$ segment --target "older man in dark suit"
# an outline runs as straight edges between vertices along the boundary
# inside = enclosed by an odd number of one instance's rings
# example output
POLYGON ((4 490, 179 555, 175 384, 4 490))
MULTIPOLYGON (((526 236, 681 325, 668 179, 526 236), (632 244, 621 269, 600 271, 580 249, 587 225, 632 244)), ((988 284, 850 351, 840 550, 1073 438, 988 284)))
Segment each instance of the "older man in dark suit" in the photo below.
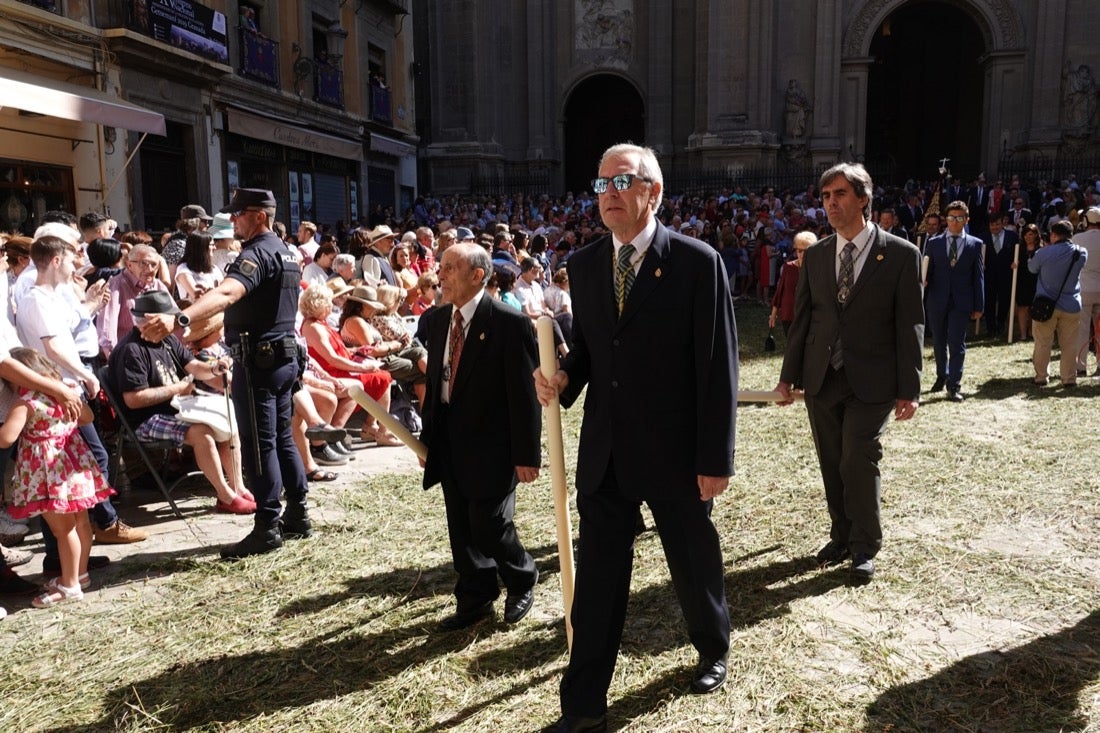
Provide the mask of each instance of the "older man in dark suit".
POLYGON ((659 226, 654 214, 663 194, 663 178, 655 154, 650 149, 624 143, 604 152, 594 184, 603 221, 613 234, 575 252, 568 261, 574 316, 574 346, 551 381, 535 372, 540 401, 545 404, 559 393, 564 406, 571 406, 587 384, 576 477, 580 518, 579 561, 571 617, 574 633, 570 662, 560 687, 562 717, 547 730, 571 733, 606 730, 606 698, 622 636, 628 601, 637 511, 644 500, 652 511, 690 638, 700 657, 690 687, 696 694, 717 690, 725 681, 730 627, 719 538, 710 516, 714 498, 726 490, 732 470, 737 372, 736 329, 728 282, 722 263, 712 248, 659 226))
POLYGON ((868 581, 876 571, 873 559, 881 547, 880 499, 881 481, 878 463, 882 450, 880 441, 892 412, 896 420, 909 420, 918 408, 922 360, 923 318, 918 251, 912 244, 888 234, 868 221, 873 184, 862 165, 843 163, 828 169, 819 181, 828 220, 836 233, 807 249, 796 294, 795 317, 788 334, 788 342, 777 390, 789 398, 793 386, 802 386, 819 461, 831 520, 830 541, 816 554, 819 564, 838 564, 851 555, 851 574, 856 581, 868 581))
POLYGON ((985 294, 985 320, 987 333, 993 336, 1002 336, 1007 325, 1010 309, 1015 306, 1010 302, 1013 265, 1015 261, 1015 248, 1019 241, 1018 233, 1005 227, 1006 217, 991 219, 989 226, 989 233, 983 237, 985 247, 984 270, 985 294))
POLYGON ((429 449, 423 480, 424 489, 442 483, 453 560, 458 579, 455 588, 457 611, 440 622, 441 631, 459 630, 494 615, 493 602, 499 595, 498 575, 507 592, 503 618, 508 623, 516 623, 530 611, 538 575, 534 562, 522 545, 513 522, 517 483, 533 481, 539 474, 541 413, 529 375, 535 366, 537 350, 528 317, 485 294, 484 288, 493 269, 488 253, 474 244, 455 244, 445 251, 438 275, 445 305, 426 313, 429 353, 422 439, 429 449))

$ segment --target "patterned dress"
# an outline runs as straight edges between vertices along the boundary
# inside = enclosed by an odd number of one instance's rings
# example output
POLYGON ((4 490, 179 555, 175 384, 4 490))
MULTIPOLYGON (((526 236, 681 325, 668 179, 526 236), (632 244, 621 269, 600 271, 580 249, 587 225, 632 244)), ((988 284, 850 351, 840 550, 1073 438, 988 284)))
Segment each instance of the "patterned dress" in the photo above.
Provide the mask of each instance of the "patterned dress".
POLYGON ((85 510, 115 493, 104 479, 92 454, 78 432, 76 422, 65 420, 61 406, 50 397, 39 392, 22 390, 20 396, 31 408, 19 441, 14 494, 9 511, 14 518, 27 518, 47 512, 72 513, 85 510))

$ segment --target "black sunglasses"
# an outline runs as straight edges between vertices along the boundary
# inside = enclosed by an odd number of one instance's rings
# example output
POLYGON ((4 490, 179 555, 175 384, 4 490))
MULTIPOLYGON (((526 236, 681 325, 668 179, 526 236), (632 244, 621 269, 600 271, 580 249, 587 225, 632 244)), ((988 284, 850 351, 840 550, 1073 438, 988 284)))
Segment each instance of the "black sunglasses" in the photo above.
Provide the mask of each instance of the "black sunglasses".
POLYGON ((636 174, 626 173, 622 173, 611 177, 600 177, 592 180, 591 184, 594 192, 598 194, 602 194, 606 192, 608 188, 608 183, 613 184, 616 191, 622 192, 630 188, 636 178, 649 183, 653 183, 653 180, 636 174))

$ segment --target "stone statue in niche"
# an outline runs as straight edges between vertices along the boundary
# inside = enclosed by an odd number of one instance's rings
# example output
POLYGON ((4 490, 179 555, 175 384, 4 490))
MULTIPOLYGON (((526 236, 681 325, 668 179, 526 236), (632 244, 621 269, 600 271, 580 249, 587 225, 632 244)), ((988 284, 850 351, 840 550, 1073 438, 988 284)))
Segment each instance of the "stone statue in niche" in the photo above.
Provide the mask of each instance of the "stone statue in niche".
POLYGON ((1071 63, 1067 61, 1063 73, 1063 122, 1065 126, 1073 128, 1086 129, 1092 126, 1097 106, 1097 85, 1089 66, 1084 64, 1077 66, 1075 70, 1071 63))
POLYGON ((795 79, 790 79, 788 85, 785 96, 785 136, 789 139, 795 139, 804 137, 806 133, 808 118, 813 108, 807 95, 795 79))
POLYGON ((633 27, 633 0, 576 0, 575 11, 576 23, 575 44, 577 51, 603 51, 622 58, 628 58, 632 47, 633 27))

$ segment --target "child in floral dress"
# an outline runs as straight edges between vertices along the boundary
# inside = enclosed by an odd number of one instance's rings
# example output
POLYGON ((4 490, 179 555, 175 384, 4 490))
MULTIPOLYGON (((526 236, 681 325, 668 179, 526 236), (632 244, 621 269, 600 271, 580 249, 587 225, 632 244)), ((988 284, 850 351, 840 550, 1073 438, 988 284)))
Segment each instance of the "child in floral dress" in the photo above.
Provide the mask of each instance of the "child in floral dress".
MULTIPOLYGON (((61 575, 47 583, 42 594, 33 599, 32 604, 40 608, 83 599, 83 590, 90 585, 87 565, 92 543, 92 531, 86 510, 114 493, 104 479, 87 445, 79 435, 76 422, 65 419, 61 406, 52 398, 39 391, 19 390, 20 398, 12 408, 6 421, 0 428, 0 448, 7 448, 19 439, 14 497, 9 511, 14 518, 25 518, 42 515, 58 542, 61 567, 61 575)), ((41 375, 60 380, 61 375, 50 361, 32 349, 18 348, 11 351, 11 357, 41 375)), ((92 421, 91 409, 85 404, 79 419, 81 425, 92 421)))

